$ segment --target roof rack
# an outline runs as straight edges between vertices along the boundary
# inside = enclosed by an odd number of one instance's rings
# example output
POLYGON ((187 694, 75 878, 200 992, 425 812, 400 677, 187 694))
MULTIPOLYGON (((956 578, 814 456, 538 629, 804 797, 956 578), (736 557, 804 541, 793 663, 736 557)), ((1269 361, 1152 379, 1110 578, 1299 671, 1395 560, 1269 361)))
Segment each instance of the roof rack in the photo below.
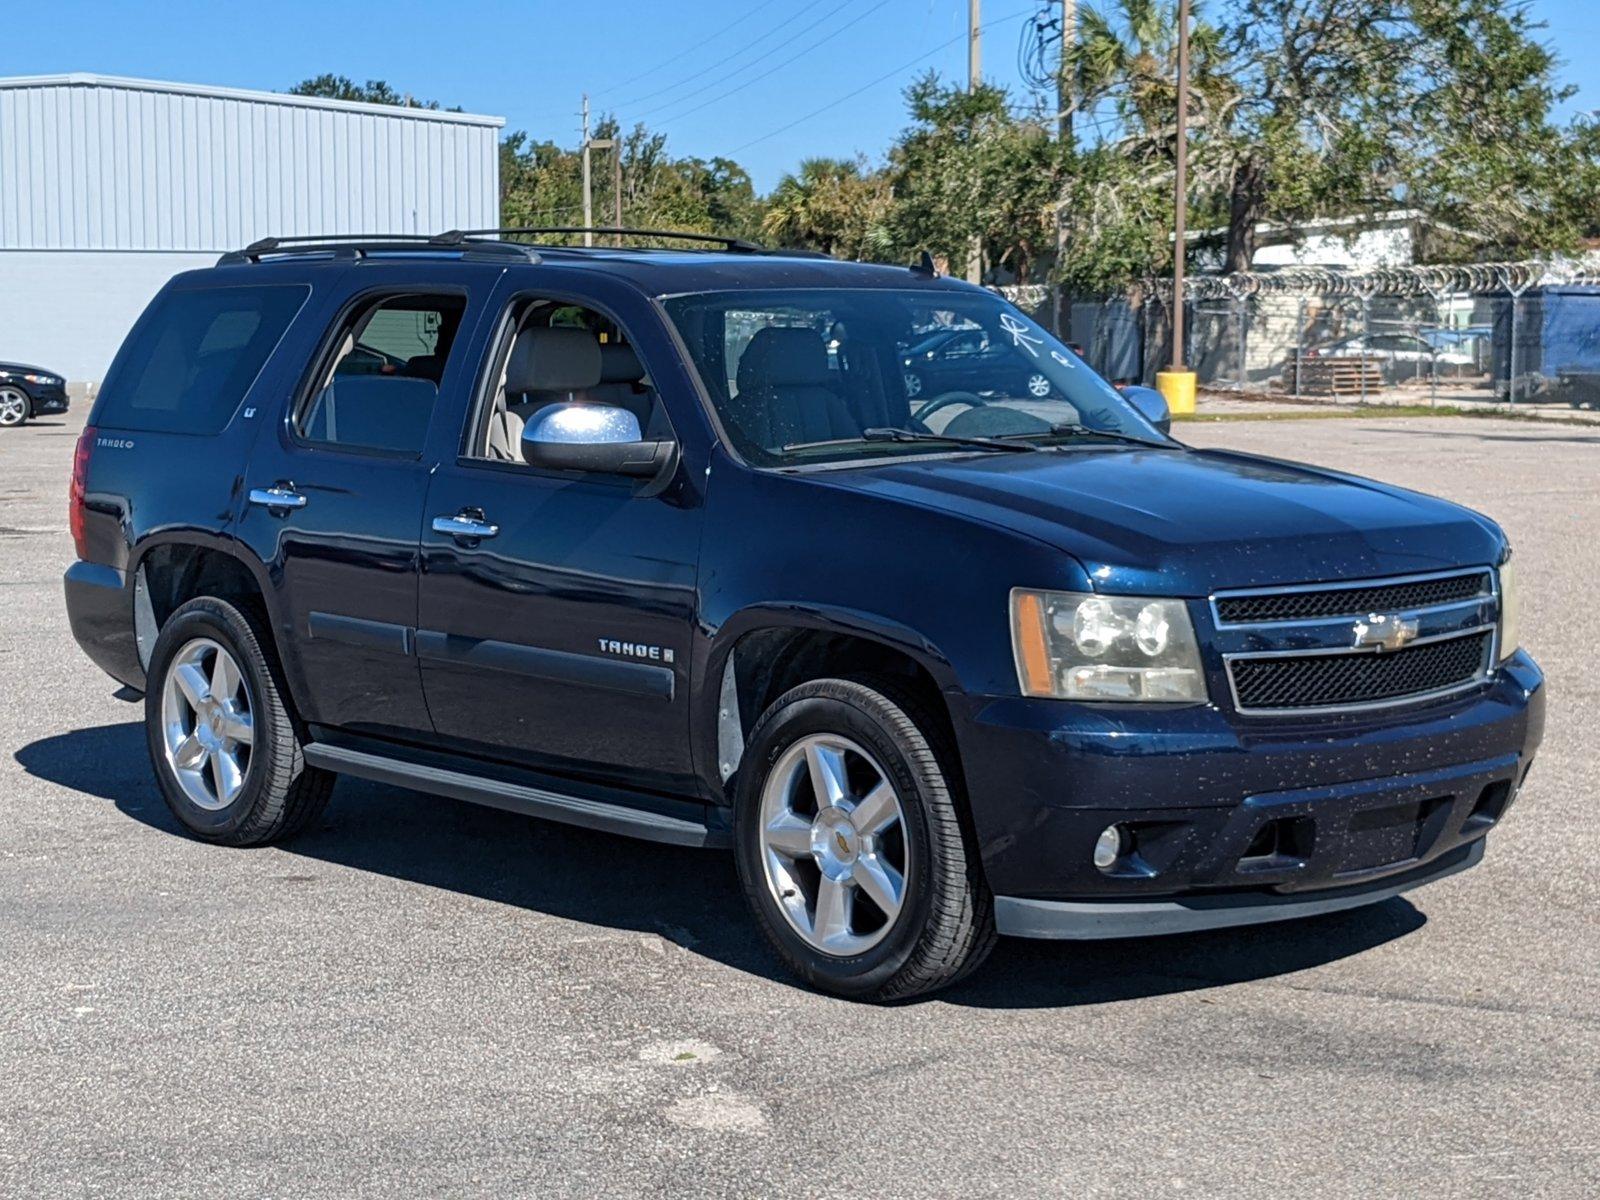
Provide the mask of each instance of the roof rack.
POLYGON ((509 241, 507 237, 573 236, 582 234, 637 237, 711 244, 731 253, 831 259, 827 253, 806 250, 772 249, 742 238, 694 232, 603 226, 560 226, 556 227, 513 227, 448 231, 436 234, 345 234, 303 235, 261 238, 240 250, 226 252, 217 260, 217 266, 256 263, 271 255, 311 254, 346 259, 360 259, 375 254, 459 252, 463 258, 541 262, 540 250, 567 252, 648 251, 650 247, 596 246, 590 247, 509 241))
MULTIPOLYGON (((561 226, 557 227, 509 227, 490 229, 454 230, 438 235, 438 241, 454 244, 474 239, 493 237, 554 235, 567 236, 580 234, 641 237, 716 244, 730 252, 755 254, 782 253, 742 238, 702 233, 612 226, 561 226)), ((581 247, 585 249, 617 249, 626 247, 581 247)), ((579 247, 562 247, 573 250, 579 247)))
POLYGON ((217 261, 218 266, 257 263, 269 255, 324 254, 334 258, 361 259, 376 253, 405 253, 462 251, 464 257, 501 259, 511 257, 526 262, 539 262, 539 256, 531 247, 517 243, 485 240, 469 240, 450 234, 328 234, 261 238, 240 250, 226 252, 217 261))

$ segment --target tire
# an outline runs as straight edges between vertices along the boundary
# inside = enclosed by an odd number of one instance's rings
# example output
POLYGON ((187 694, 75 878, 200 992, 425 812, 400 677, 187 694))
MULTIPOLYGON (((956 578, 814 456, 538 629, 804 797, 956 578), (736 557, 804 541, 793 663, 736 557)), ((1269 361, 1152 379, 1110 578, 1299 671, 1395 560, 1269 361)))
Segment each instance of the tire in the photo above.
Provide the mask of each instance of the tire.
POLYGON ((1026 381, 1026 389, 1030 396, 1039 399, 1047 398, 1052 394, 1053 386, 1048 377, 1041 372, 1036 372, 1029 375, 1026 381))
POLYGON ((736 786, 734 835, 740 881, 763 932, 788 967, 809 985, 844 997, 875 1001, 904 999, 946 987, 977 967, 995 944, 993 902, 958 810, 959 775, 953 750, 913 696, 890 680, 825 679, 801 685, 781 696, 760 719, 750 736, 736 786), (897 816, 882 832, 870 836, 845 820, 880 811, 888 802, 873 777, 892 790, 897 816), (817 805, 817 774, 810 765, 813 749, 825 760, 821 778, 839 783, 840 804, 817 805), (898 867, 901 889, 895 916, 879 921, 890 908, 872 900, 898 867), (823 887, 852 895, 842 927, 831 918, 842 901, 823 901, 823 887), (840 883, 830 872, 849 874, 852 879, 840 883), (824 949, 828 928, 838 930, 824 949))
POLYGON ((25 424, 32 414, 32 398, 20 388, 12 386, 0 387, 0 428, 15 428, 25 424))
POLYGON ((249 847, 288 839, 315 821, 326 807, 336 775, 307 765, 279 668, 264 634, 264 616, 215 597, 199 597, 180 606, 163 626, 151 656, 145 702, 147 743, 154 771, 168 807, 191 834, 206 842, 249 847), (233 667, 219 675, 222 654, 233 667))

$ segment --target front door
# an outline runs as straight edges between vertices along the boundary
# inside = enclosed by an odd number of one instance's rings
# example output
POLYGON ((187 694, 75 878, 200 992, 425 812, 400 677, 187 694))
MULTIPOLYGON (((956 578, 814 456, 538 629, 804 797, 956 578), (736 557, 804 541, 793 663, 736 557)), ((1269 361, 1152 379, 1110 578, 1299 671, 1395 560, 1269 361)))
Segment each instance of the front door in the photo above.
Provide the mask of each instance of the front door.
POLYGON ((646 367, 617 324, 582 304, 523 296, 508 299, 461 456, 440 464, 427 494, 416 644, 428 703, 438 734, 454 750, 602 783, 668 791, 692 787, 687 696, 701 508, 686 488, 642 496, 638 480, 536 469, 521 462, 519 432, 545 405, 581 403, 626 408, 655 436, 671 432, 646 367))
POLYGON ((317 353, 279 428, 263 432, 247 472, 238 532, 268 566, 279 600, 280 639, 305 720, 318 725, 374 736, 418 740, 433 737, 414 651, 419 543, 431 463, 422 458, 430 422, 462 377, 472 374, 451 356, 459 335, 476 314, 466 294, 441 268, 417 267, 417 278, 400 282, 386 271, 384 287, 353 296, 317 353))

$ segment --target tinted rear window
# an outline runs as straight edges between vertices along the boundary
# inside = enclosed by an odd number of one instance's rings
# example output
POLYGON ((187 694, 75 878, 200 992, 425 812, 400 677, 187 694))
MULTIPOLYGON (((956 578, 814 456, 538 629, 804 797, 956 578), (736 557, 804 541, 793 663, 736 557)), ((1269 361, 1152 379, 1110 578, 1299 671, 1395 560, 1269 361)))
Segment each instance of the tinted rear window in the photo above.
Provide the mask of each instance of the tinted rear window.
POLYGON ((120 352, 104 384, 94 419, 104 427, 214 435, 227 424, 310 291, 305 286, 259 286, 165 293, 155 301, 120 352))

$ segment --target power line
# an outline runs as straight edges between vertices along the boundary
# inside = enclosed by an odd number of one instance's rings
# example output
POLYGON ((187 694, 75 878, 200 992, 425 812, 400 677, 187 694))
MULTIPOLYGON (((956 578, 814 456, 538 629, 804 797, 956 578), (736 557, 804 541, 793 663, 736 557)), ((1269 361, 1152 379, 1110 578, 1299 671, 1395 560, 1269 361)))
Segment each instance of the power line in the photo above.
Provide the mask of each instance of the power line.
POLYGON ((678 53, 637 74, 626 80, 599 90, 593 95, 604 95, 616 90, 625 84, 634 84, 659 72, 696 52, 717 39, 724 36, 775 4, 779 0, 766 0, 737 19, 678 53))
MULTIPOLYGON (((736 50, 722 65, 725 69, 728 63, 744 55, 797 21, 822 4, 827 0, 810 0, 786 19, 736 50)), ((620 102, 616 106, 630 108, 705 77, 705 71, 698 71, 661 88, 620 102)), ((772 48, 748 63, 735 69, 731 74, 737 74, 783 48, 781 44, 772 48)), ((681 100, 705 91, 706 86, 677 99, 681 100)), ((836 8, 826 15, 832 15, 840 9, 836 8)), ((717 81, 713 80, 707 87, 715 86, 717 81)), ((678 102, 669 100, 666 105, 678 102)), ((846 7, 847 1, 838 8, 846 7)))
MULTIPOLYGON (((968 38, 968 31, 964 31, 886 73, 789 123, 729 151, 729 155, 735 155, 747 149, 788 131, 850 100, 934 56, 953 45, 968 38)), ((983 29, 989 29, 1016 20, 1027 14, 1023 11, 985 23, 983 29)))
MULTIPOLYGON (((665 119, 671 121, 677 121, 696 113, 770 77, 782 69, 842 34, 886 5, 889 0, 879 0, 879 2, 825 36, 775 65, 756 77, 708 99, 700 104, 665 119)), ((664 106, 669 108, 689 97, 685 96, 664 106)))

